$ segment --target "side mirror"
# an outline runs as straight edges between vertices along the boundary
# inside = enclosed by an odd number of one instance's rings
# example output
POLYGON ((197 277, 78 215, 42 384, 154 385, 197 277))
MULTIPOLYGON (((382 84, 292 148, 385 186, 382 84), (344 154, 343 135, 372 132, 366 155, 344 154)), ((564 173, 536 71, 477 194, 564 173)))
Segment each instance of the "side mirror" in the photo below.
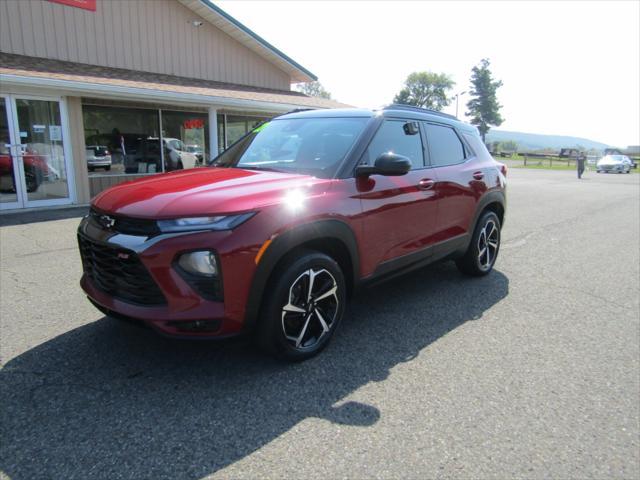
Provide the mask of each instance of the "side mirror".
POLYGON ((361 177, 376 174, 387 176, 399 176, 404 175, 409 172, 412 166, 411 162, 407 157, 389 152, 380 155, 375 161, 373 166, 367 165, 360 165, 356 167, 356 176, 361 177))

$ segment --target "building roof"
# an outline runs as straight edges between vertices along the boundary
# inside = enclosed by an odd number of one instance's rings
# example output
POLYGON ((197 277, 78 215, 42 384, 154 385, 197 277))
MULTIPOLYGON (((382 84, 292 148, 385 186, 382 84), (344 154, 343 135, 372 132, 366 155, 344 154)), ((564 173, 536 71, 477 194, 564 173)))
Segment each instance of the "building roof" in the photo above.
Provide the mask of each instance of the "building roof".
POLYGON ((308 82, 318 80, 316 76, 234 18, 215 5, 209 0, 178 0, 185 6, 190 9, 195 13, 229 35, 233 38, 280 68, 289 74, 293 82, 308 82))
POLYGON ((231 108, 250 108, 267 111, 285 111, 296 108, 337 108, 349 106, 335 101, 308 96, 299 92, 278 90, 160 74, 107 67, 103 67, 64 61, 31 57, 0 52, 0 81, 4 84, 24 84, 61 89, 86 95, 132 97, 140 100, 149 99, 155 101, 178 101, 186 103, 208 104, 231 108))

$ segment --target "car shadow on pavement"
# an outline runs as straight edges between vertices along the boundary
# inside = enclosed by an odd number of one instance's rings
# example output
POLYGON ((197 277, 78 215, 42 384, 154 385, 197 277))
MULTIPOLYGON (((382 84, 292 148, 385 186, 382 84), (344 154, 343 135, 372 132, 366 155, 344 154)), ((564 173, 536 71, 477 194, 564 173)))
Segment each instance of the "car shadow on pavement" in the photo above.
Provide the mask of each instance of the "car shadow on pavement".
POLYGON ((308 417, 317 417, 331 422, 367 428, 385 414, 375 406, 343 399, 369 382, 383 381, 395 365, 411 361, 430 344, 469 320, 476 320, 508 294, 508 278, 498 270, 483 278, 463 278, 451 263, 442 263, 363 291, 349 304, 343 324, 329 347, 320 356, 299 364, 284 364, 261 355, 244 339, 216 343, 167 340, 143 329, 106 318, 65 333, 14 358, 0 372, 0 470, 14 480, 44 478, 201 478, 244 458, 280 436, 308 417))

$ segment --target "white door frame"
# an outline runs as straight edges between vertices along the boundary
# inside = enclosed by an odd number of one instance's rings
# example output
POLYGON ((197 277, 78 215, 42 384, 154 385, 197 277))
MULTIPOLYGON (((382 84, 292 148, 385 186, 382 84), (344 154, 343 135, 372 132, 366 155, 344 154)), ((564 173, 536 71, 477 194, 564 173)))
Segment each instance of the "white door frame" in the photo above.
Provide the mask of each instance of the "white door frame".
POLYGON ((50 96, 23 94, 2 94, 6 104, 11 144, 15 145, 10 148, 16 178, 17 202, 9 202, 0 204, 2 210, 9 209, 43 207, 70 204, 75 203, 76 195, 75 178, 72 157, 67 105, 66 98, 61 96, 50 96), (68 197, 60 199, 28 200, 24 170, 24 164, 17 152, 16 144, 20 144, 18 115, 16 104, 17 99, 58 102, 59 106, 62 135, 62 143, 66 178, 67 182, 68 197))
POLYGON ((4 202, 0 203, 0 210, 21 208, 22 205, 24 205, 23 190, 20 186, 24 184, 21 177, 18 159, 14 154, 16 141, 14 118, 13 109, 14 111, 14 103, 12 98, 7 94, 2 94, 0 97, 4 99, 9 133, 9 155, 12 165, 13 179, 14 185, 16 188, 16 202, 4 202))

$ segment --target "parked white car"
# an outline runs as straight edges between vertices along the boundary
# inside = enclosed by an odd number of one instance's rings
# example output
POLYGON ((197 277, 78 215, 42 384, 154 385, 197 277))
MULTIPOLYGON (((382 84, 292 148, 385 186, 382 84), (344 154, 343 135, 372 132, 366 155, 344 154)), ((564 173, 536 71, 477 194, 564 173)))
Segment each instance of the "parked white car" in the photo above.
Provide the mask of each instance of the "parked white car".
POLYGON ((199 164, 196 154, 189 151, 185 145, 181 140, 174 138, 163 138, 165 149, 165 168, 168 170, 184 169, 193 168, 199 164))
POLYGON ((103 168, 108 171, 111 169, 112 163, 112 158, 110 152, 106 146, 96 145, 88 145, 86 148, 86 158, 87 164, 89 171, 93 171, 97 168, 103 168))
POLYGON ((599 160, 596 165, 596 169, 597 173, 606 172, 626 173, 630 173, 632 167, 632 163, 628 156, 622 155, 606 155, 599 160))
MULTIPOLYGON (((149 138, 140 139, 127 153, 125 161, 125 169, 126 173, 158 173, 162 171, 162 165, 160 147, 160 140, 156 137, 147 137, 149 138)), ((197 167, 198 163, 196 155, 186 150, 184 143, 180 139, 163 137, 164 155, 164 171, 172 171, 182 169, 187 169, 197 167)))

